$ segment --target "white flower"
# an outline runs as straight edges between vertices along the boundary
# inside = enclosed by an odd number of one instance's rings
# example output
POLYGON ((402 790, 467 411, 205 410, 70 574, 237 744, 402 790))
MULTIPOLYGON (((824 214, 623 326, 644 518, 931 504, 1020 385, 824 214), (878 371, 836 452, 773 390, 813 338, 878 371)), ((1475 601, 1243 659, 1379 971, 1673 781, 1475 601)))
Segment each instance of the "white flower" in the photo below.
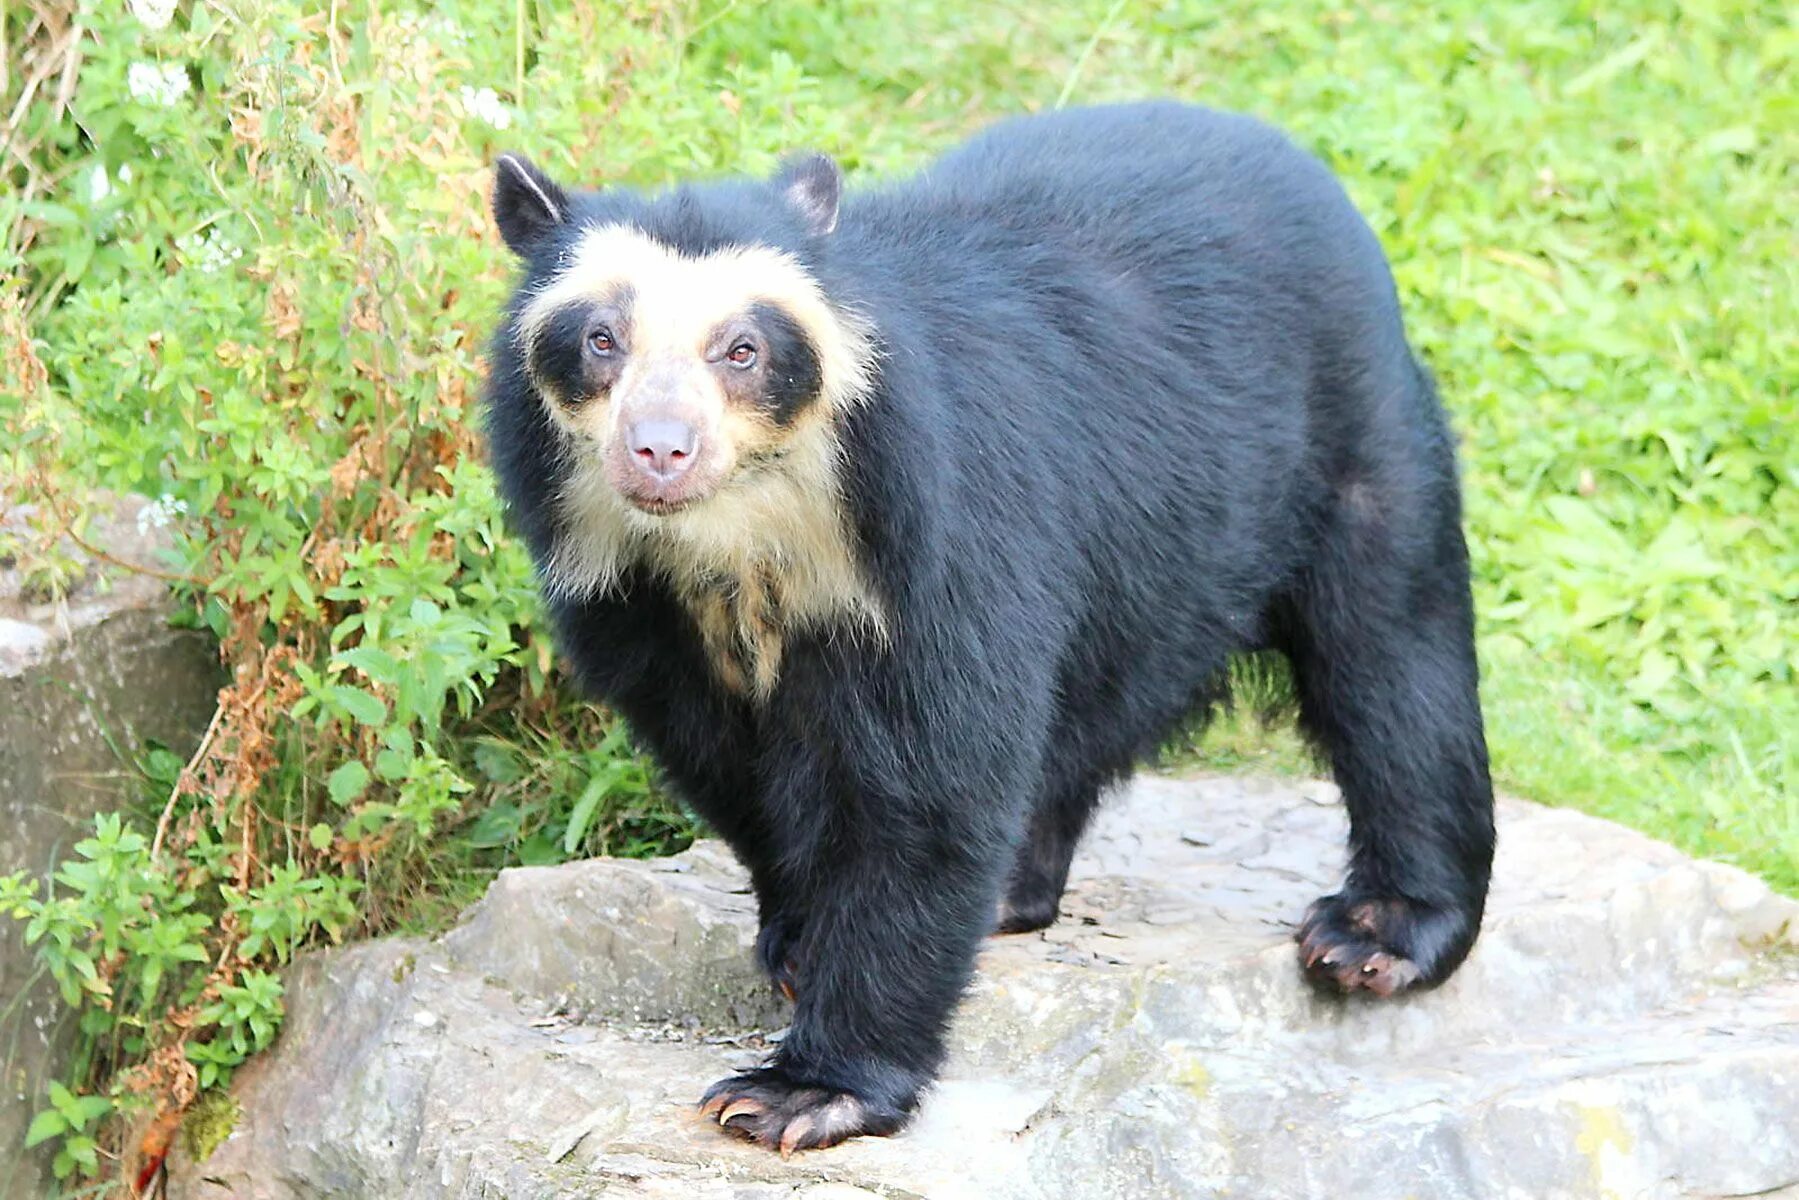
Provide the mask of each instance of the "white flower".
POLYGON ((128 68, 127 83, 132 99, 151 102, 161 107, 171 107, 186 93, 189 83, 186 67, 180 63, 157 64, 137 61, 128 68))
POLYGON ((98 205, 110 196, 113 189, 104 164, 96 164, 88 176, 88 196, 90 204, 98 205))
POLYGON ((465 85, 460 90, 460 97, 465 111, 497 130, 506 130, 511 124, 511 114, 501 102, 496 92, 490 86, 477 90, 465 85))
POLYGON ((178 499, 169 493, 164 493, 156 500, 142 507, 137 514, 137 524, 140 535, 145 534, 152 528, 165 528, 178 516, 185 516, 189 510, 186 501, 178 499))
POLYGON ((150 30, 159 30, 167 26, 172 17, 177 0, 128 0, 128 7, 134 17, 150 30))
POLYGON ((467 46, 468 34, 454 19, 442 14, 434 14, 423 22, 422 29, 437 44, 458 47, 467 46))
POLYGON ((224 237, 215 229, 209 229, 203 236, 196 234, 184 235, 176 239, 176 246, 186 260, 203 273, 213 274, 243 256, 244 250, 224 237))

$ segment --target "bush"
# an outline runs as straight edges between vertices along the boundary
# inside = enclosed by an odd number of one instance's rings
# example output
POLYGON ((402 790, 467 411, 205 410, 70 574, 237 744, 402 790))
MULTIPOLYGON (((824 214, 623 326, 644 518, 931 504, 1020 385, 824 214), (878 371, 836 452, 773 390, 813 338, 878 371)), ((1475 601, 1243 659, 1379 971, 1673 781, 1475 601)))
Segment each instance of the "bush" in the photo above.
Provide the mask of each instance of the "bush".
POLYGON ((665 0, 557 6, 475 0, 391 13, 276 3, 133 0, 128 7, 29 2, 0 10, 15 63, 1 87, 8 126, 0 323, 0 506, 36 502, 38 530, 4 545, 47 590, 67 576, 56 538, 84 533, 82 495, 93 486, 148 492, 180 536, 165 572, 234 672, 213 725, 191 762, 151 748, 144 811, 101 820, 41 897, 20 879, 0 883, 0 907, 17 915, 81 1022, 82 1048, 31 1130, 58 1145, 58 1175, 121 1178, 155 1166, 172 1118, 270 1039, 281 1015, 278 967, 305 943, 442 919, 503 864, 678 848, 691 834, 609 718, 558 694, 526 556, 509 540, 472 432, 480 353, 509 269, 485 216, 486 162, 515 145, 570 180, 644 183, 765 167, 797 145, 833 151, 862 178, 906 167, 998 112, 1161 91, 1265 114, 1338 170, 1392 254, 1411 326, 1463 430, 1488 711, 1498 774, 1538 798, 1611 814, 1799 889, 1799 716, 1791 619, 1799 587, 1791 185, 1795 39, 1781 6, 1762 0, 1609 9, 1597 19, 1565 0, 1326 11, 1299 2, 831 5, 665 0))

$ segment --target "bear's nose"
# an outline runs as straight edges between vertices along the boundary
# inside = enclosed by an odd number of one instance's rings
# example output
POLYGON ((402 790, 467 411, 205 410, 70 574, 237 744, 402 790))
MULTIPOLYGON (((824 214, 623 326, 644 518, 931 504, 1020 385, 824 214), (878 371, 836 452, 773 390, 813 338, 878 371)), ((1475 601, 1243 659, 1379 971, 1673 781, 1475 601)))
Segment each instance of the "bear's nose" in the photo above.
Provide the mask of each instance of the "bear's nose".
POLYGON ((698 432, 686 422, 669 419, 652 419, 633 423, 628 432, 629 448, 638 467, 657 480, 668 480, 680 475, 692 465, 697 448, 698 432))

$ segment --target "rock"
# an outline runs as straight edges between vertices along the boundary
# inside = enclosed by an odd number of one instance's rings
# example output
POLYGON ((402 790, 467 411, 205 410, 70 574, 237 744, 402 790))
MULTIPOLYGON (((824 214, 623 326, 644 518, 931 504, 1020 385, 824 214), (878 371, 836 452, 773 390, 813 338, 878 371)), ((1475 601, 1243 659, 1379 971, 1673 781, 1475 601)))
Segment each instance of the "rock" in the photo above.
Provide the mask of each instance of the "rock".
POLYGON ((1501 805, 1501 853, 1485 935, 1464 969, 1442 990, 1389 1003, 1320 999, 1301 984, 1290 940, 1293 921, 1342 865, 1345 813, 1302 785, 1235 779, 1176 780, 1145 775, 1112 800, 1083 848, 1061 922, 1041 935, 990 940, 954 1031, 950 1064, 909 1132, 782 1159, 725 1137, 692 1109, 707 1084, 762 1054, 784 1018, 749 963, 755 918, 742 873, 711 843, 664 862, 598 862, 506 872, 458 929, 436 942, 390 940, 307 956, 289 978, 289 1021, 276 1050, 238 1073, 242 1124, 206 1163, 173 1159, 171 1199, 339 1197, 784 1198, 929 1197, 935 1200, 1171 1200, 1221 1196, 1452 1200, 1747 1196, 1799 1185, 1799 906, 1749 878, 1596 819, 1510 800, 1501 805))
POLYGON ((444 937, 444 948, 466 968, 534 995, 555 998, 576 1012, 638 1023, 694 1021, 713 1027, 749 1028, 782 1024, 779 1006, 742 949, 756 929, 756 906, 747 881, 723 843, 704 841, 680 856, 647 860, 597 860, 551 868, 522 868, 503 872, 460 927, 444 937))
MULTIPOLYGON (((41 878, 72 851, 95 812, 111 808, 135 786, 129 759, 151 738, 182 754, 190 752, 210 717, 223 676, 210 635, 169 627, 169 592, 163 581, 91 561, 84 577, 60 602, 42 602, 28 595, 15 565, 0 560, 0 829, 0 876, 23 870, 41 878)), ((33 960, 22 944, 17 923, 0 918, 0 1197, 37 1196, 48 1174, 42 1154, 17 1154, 33 1111, 41 1105, 47 1067, 59 1058, 61 1009, 47 980, 33 980, 33 960)), ((149 501, 128 496, 108 506, 89 529, 89 539, 115 557, 139 565, 158 566, 171 541, 166 530, 138 522, 149 501)))

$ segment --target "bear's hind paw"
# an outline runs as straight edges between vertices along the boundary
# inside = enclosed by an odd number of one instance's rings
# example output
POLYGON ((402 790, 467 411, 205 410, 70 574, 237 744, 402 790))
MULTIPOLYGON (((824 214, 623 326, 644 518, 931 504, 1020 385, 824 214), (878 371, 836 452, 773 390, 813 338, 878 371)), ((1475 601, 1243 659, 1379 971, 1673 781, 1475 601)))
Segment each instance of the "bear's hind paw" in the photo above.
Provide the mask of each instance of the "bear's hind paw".
POLYGON ((1446 977, 1467 950, 1459 929, 1464 923, 1456 914, 1430 909, 1403 898, 1343 893, 1322 898, 1311 906, 1296 935, 1301 963, 1308 981, 1323 990, 1347 993, 1365 991, 1384 998, 1417 987, 1429 987, 1446 977))

